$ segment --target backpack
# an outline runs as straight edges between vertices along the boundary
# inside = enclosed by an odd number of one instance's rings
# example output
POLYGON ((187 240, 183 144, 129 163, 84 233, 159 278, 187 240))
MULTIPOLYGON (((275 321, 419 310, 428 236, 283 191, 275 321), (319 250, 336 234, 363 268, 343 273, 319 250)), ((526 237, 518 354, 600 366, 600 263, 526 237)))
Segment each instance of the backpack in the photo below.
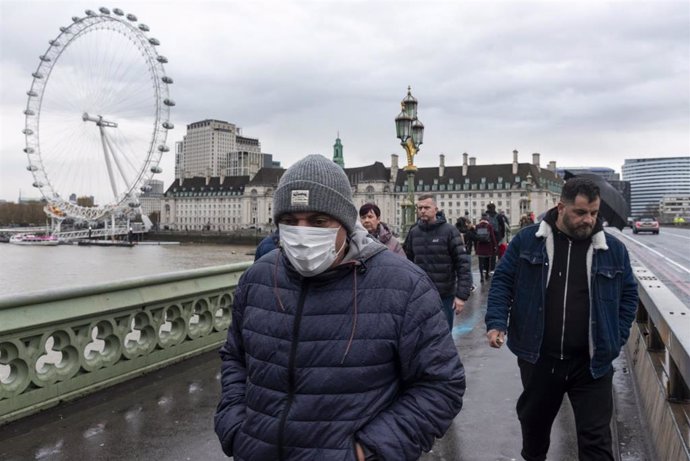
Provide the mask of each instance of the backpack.
POLYGON ((488 220, 494 230, 494 232, 499 232, 499 225, 498 220, 496 216, 488 215, 488 220))
POLYGON ((485 226, 479 226, 476 228, 477 240, 478 242, 483 243, 489 243, 491 242, 491 238, 489 228, 485 226))

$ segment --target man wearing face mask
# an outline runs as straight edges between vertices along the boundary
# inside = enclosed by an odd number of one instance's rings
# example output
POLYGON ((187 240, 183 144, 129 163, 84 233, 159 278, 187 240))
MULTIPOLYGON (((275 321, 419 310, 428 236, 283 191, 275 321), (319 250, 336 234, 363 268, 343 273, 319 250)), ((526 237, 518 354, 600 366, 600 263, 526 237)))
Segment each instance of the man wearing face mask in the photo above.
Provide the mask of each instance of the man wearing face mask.
POLYGON ((424 272, 367 236, 367 232, 359 223, 349 180, 340 166, 321 156, 311 154, 285 171, 274 194, 273 211, 280 233, 280 248, 263 256, 242 275, 235 294, 232 323, 226 344, 221 348, 221 376, 222 394, 215 418, 215 429, 225 453, 237 460, 414 460, 432 447, 434 439, 442 436, 461 407, 465 386, 464 370, 440 310, 441 298, 424 272))

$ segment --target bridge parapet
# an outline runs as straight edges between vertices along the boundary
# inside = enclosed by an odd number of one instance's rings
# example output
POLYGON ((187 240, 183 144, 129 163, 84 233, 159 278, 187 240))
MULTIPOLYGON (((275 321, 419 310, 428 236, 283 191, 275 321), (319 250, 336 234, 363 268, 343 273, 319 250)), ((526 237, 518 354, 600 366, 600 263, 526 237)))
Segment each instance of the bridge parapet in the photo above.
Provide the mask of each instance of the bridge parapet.
POLYGON ((35 294, 0 298, 0 425, 57 404, 62 401, 72 399, 218 347, 225 339, 231 320, 231 310, 234 289, 241 275, 252 263, 248 262, 147 277, 133 280, 87 287, 40 292, 35 294))
POLYGON ((690 311, 648 268, 638 261, 633 261, 633 269, 638 280, 640 301, 626 350, 637 386, 642 413, 646 420, 657 459, 690 460, 690 346, 690 311))

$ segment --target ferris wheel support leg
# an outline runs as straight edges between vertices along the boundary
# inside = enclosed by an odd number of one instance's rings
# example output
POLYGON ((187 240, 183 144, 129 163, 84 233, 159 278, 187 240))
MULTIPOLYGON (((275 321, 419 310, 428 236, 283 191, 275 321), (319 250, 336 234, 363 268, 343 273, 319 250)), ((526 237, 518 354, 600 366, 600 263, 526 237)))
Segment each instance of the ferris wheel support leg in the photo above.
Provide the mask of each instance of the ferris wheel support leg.
POLYGON ((111 186, 115 199, 117 199, 118 195, 114 177, 110 160, 108 156, 108 150, 107 141, 105 133, 103 126, 99 126, 99 128, 104 155, 109 178, 111 186))
POLYGON ((115 150, 114 150, 109 138, 104 134, 105 142, 109 148, 110 153, 114 160, 117 168, 125 184, 126 190, 130 190, 130 185, 126 176, 124 170, 120 161, 119 157, 115 155, 115 150))

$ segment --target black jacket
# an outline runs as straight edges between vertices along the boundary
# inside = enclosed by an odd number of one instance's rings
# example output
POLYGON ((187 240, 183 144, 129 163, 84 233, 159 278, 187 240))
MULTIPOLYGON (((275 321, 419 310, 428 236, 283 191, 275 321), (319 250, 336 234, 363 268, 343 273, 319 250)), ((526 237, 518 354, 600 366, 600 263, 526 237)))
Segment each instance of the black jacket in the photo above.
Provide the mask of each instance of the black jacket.
POLYGON ((470 296, 472 283, 471 266, 471 261, 465 250, 460 234, 454 226, 446 222, 445 216, 440 212, 432 225, 420 220, 410 230, 405 241, 404 248, 409 260, 421 267, 431 278, 442 297, 453 295, 463 300, 467 300, 470 296))

